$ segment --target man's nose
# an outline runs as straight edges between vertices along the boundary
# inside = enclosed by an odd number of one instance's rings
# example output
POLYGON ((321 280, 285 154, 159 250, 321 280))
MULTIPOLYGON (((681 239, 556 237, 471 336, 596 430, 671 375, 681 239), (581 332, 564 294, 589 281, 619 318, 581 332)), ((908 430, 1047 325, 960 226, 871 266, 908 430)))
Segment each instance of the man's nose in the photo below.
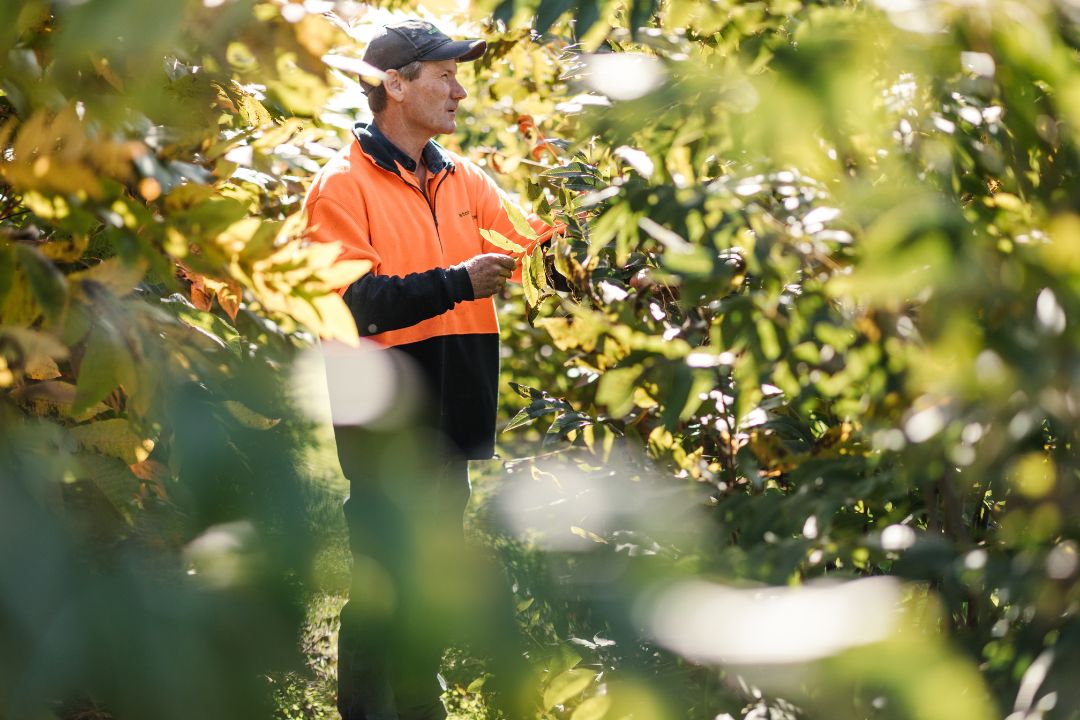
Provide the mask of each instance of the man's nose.
POLYGON ((459 101, 467 96, 467 92, 463 86, 455 79, 451 91, 452 98, 459 101))

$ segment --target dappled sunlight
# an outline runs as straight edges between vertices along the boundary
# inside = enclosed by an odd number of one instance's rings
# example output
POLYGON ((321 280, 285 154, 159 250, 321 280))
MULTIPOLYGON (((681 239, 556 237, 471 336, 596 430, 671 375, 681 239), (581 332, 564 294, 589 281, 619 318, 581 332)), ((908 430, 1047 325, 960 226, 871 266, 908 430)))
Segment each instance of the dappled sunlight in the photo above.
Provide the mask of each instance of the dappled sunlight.
POLYGON ((403 356, 390 355, 371 342, 364 341, 356 348, 339 342, 326 341, 300 355, 295 363, 293 373, 294 390, 298 405, 311 419, 341 426, 363 426, 395 428, 403 427, 418 411, 423 383, 416 368, 403 356))
MULTIPOLYGON (((509 720, 893 720, 1071 720, 1080 704, 1080 485, 1078 481, 1080 268, 1080 3, 1076 0, 801 0, 553 3, 432 1, 381 7, 349 0, 187 0, 170 2, 0 2, 0 717, 21 720, 333 718, 338 613, 396 664, 443 662, 443 694, 458 720, 495 720, 501 699, 524 709, 509 720), (468 499, 466 465, 449 460, 417 368, 362 339, 339 291, 380 266, 340 258, 341 247, 313 242, 301 207, 313 175, 350 143, 352 123, 371 117, 361 83, 385 77, 360 59, 381 24, 416 14, 456 37, 483 37, 489 50, 458 73, 467 94, 442 145, 467 159, 455 172, 488 173, 504 191, 506 226, 531 242, 543 222, 558 229, 519 260, 523 283, 494 295, 501 329, 497 458, 473 465, 469 531, 458 521, 468 499)), ((520 252, 520 243, 480 223, 477 206, 447 207, 432 205, 494 248, 520 252)))
POLYGON ((874 578, 845 583, 815 584, 794 588, 753 588, 739 589, 698 581, 688 581, 664 589, 641 611, 653 636, 661 643, 682 655, 700 662, 742 665, 799 663, 829 657, 849 648, 883 641, 897 631, 900 618, 901 587, 893 578, 874 578))

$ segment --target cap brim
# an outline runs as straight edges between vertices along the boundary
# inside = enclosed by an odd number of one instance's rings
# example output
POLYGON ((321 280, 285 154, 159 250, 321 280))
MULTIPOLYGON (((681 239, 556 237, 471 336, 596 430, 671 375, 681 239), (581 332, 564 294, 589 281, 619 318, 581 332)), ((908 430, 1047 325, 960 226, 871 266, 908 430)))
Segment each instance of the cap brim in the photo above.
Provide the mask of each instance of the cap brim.
POLYGON ((488 45, 483 39, 453 41, 441 45, 419 59, 423 61, 431 61, 455 59, 462 62, 475 60, 485 54, 488 45))

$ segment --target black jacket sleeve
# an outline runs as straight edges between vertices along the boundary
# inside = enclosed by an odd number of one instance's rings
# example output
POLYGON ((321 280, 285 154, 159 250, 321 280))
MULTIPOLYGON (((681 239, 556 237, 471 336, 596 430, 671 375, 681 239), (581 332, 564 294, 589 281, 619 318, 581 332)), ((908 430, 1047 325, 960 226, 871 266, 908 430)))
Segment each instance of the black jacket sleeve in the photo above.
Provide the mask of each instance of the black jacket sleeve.
POLYGON ((355 320, 360 336, 367 336, 408 327, 448 311, 457 303, 474 299, 471 280, 466 269, 460 265, 447 269, 437 268, 423 272, 410 274, 403 277, 368 274, 358 279, 347 288, 343 297, 355 320))

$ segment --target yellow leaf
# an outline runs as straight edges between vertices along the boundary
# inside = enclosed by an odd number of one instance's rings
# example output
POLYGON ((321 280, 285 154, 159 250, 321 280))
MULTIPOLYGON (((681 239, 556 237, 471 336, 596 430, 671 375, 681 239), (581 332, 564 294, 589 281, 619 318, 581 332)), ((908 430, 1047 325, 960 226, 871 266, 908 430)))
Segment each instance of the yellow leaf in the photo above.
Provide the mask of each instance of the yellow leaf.
POLYGON ((599 339, 604 333, 608 326, 608 322, 603 315, 583 308, 577 308, 572 319, 555 317, 537 319, 535 326, 546 330, 558 348, 564 350, 579 348, 587 352, 595 350, 599 339))
POLYGON ((41 246, 42 253, 52 261, 70 263, 79 260, 83 255, 89 244, 89 235, 79 233, 69 237, 58 239, 52 239, 41 246))
POLYGON ((353 346, 358 345, 359 341, 355 320, 343 300, 337 294, 328 294, 318 298, 313 302, 323 322, 318 329, 320 336, 326 339, 336 339, 353 346))
POLYGON ((525 248, 507 238, 495 230, 480 229, 479 232, 486 241, 498 248, 508 252, 517 253, 524 253, 525 248))
POLYGON ((295 25, 297 42, 315 57, 320 57, 325 54, 334 46, 338 36, 334 26, 323 15, 307 14, 295 25))
POLYGON ((28 191, 22 196, 23 204, 39 217, 45 219, 62 220, 70 215, 70 208, 66 200, 59 196, 48 196, 35 191, 28 191))
POLYGON ((336 242, 330 243, 313 242, 303 247, 294 246, 291 259, 294 261, 302 256, 309 267, 328 267, 336 264, 341 252, 341 244, 336 242))
POLYGON ((327 268, 318 270, 315 275, 324 285, 327 289, 334 290, 347 287, 364 275, 369 272, 373 262, 365 260, 342 260, 327 268))
POLYGON ((22 357, 22 371, 29 378, 35 380, 50 380, 61 376, 56 360, 65 359, 70 355, 67 346, 48 333, 12 326, 0 326, 0 337, 12 342, 20 349, 22 357))
POLYGON ((261 219, 254 217, 245 217, 229 226, 215 238, 215 243, 233 255, 239 254, 256 233, 261 223, 261 219))
POLYGON ((238 109, 243 120, 249 125, 259 127, 272 124, 273 120, 270 114, 262 103, 254 97, 246 92, 241 91, 240 100, 238 109))
POLYGON ((139 258, 134 264, 126 262, 118 257, 114 257, 97 264, 86 270, 70 274, 69 279, 83 282, 90 281, 98 283, 106 288, 113 294, 120 297, 130 294, 145 275, 149 264, 145 258, 139 258))
POLYGON ((76 388, 74 384, 58 380, 47 380, 45 381, 25 384, 12 393, 13 398, 22 403, 28 403, 34 413, 41 415, 53 409, 65 416, 70 417, 77 422, 84 422, 108 411, 108 406, 99 402, 77 415, 71 415, 71 408, 76 396, 76 388))
POLYGON ((131 425, 126 419, 107 419, 73 427, 69 430, 81 447, 88 450, 119 459, 130 465, 145 461, 155 445, 153 440, 140 438, 132 429, 131 425))
POLYGON ((531 308, 537 306, 546 293, 547 287, 542 246, 537 244, 534 248, 532 253, 523 255, 522 260, 522 284, 527 304, 531 308))
POLYGON ((34 297, 25 273, 17 269, 12 279, 12 284, 6 298, 0 306, 0 317, 12 326, 22 325, 27 326, 33 324, 41 314, 34 297))
POLYGON ((301 211, 293 214, 286 218, 280 228, 275 242, 275 246, 284 244, 294 239, 298 239, 304 237, 308 228, 306 213, 301 211))
POLYGON ((264 130, 251 144, 257 149, 264 150, 271 150, 280 145, 290 140, 294 134, 298 133, 304 129, 304 121, 298 118, 290 118, 281 124, 264 130))
POLYGON ((324 324, 320 315, 312 303, 305 299, 281 293, 271 293, 269 297, 272 302, 277 301, 285 314, 291 317, 299 323, 319 334, 324 324))
POLYGON ((61 373, 57 364, 52 358, 47 356, 38 355, 27 359, 24 365, 24 372, 28 378, 35 380, 49 380, 60 377, 61 373))
POLYGON ((163 245, 165 251, 171 256, 175 258, 181 259, 187 256, 189 248, 189 244, 187 238, 178 230, 174 227, 170 226, 165 229, 166 236, 163 245))
POLYGON ((507 214, 516 232, 520 235, 528 240, 532 240, 537 238, 537 234, 533 229, 520 209, 515 205, 506 197, 501 198, 502 207, 507 214))
POLYGON ((269 429, 277 425, 281 420, 277 418, 268 418, 252 410, 242 403, 232 400, 226 400, 223 404, 232 416, 243 426, 251 429, 264 430, 269 429))

